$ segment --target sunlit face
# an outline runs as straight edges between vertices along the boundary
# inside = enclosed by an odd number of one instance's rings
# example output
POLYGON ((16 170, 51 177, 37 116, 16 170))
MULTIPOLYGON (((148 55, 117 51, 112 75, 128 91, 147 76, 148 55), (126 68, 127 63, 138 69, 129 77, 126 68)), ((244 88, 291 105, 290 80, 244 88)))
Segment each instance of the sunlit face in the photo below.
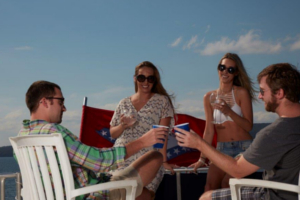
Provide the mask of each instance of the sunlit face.
POLYGON ((225 66, 227 68, 222 71, 219 69, 218 68, 219 78, 222 83, 226 83, 233 82, 234 77, 236 76, 238 72, 237 73, 237 68, 235 62, 233 60, 226 58, 222 60, 220 64, 225 66), (234 68, 235 70, 236 71, 232 74, 228 72, 229 68, 234 68))
POLYGON ((53 99, 46 99, 49 103, 49 122, 52 123, 61 123, 62 121, 63 112, 67 111, 63 101, 60 99, 54 99, 57 98, 63 98, 63 95, 61 91, 57 88, 55 88, 55 95, 53 95, 53 99))
POLYGON ((264 101, 265 105, 265 110, 269 112, 275 112, 278 105, 276 97, 272 94, 270 87, 268 86, 266 82, 267 76, 263 76, 265 77, 262 77, 259 85, 260 89, 260 94, 259 92, 258 98, 264 101))
POLYGON ((138 92, 151 93, 152 88, 155 82, 154 83, 150 83, 148 80, 147 77, 152 76, 154 76, 154 70, 152 68, 148 67, 143 67, 139 69, 138 72, 137 76, 140 75, 144 75, 146 78, 143 82, 138 81, 136 77, 135 76, 134 80, 137 85, 137 90, 138 92))

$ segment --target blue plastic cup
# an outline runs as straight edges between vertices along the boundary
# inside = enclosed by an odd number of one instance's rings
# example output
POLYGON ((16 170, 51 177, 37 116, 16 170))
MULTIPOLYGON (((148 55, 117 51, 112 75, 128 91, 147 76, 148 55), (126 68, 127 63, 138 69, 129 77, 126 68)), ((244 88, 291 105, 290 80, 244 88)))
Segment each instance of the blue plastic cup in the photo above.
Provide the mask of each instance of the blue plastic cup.
MULTIPOLYGON (((173 126, 187 131, 190 131, 189 123, 182 123, 184 124, 180 124, 173 126)), ((180 133, 182 133, 176 130, 174 131, 180 133)))
MULTIPOLYGON (((153 148, 160 149, 162 149, 164 145, 164 143, 157 143, 153 145, 153 148)), ((152 128, 160 128, 161 127, 169 129, 169 127, 168 126, 158 125, 153 125, 152 128)), ((160 139, 164 141, 166 140, 162 139, 160 139)))

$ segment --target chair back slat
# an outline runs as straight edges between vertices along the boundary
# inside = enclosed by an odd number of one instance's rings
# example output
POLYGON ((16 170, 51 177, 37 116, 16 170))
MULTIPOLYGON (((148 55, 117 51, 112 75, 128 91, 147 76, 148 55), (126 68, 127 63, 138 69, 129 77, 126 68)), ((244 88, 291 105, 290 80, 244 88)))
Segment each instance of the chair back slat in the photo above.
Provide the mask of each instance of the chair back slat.
POLYGON ((56 200, 63 199, 64 199, 64 195, 62 182, 62 178, 60 174, 59 167, 53 146, 45 146, 45 149, 49 164, 51 171, 52 178, 54 186, 56 200))
MULTIPOLYGON (((19 155, 18 160, 24 160, 22 161, 24 162, 18 161, 22 163, 21 168, 24 168, 25 170, 26 177, 28 178, 28 181, 26 181, 26 185, 25 186, 23 182, 24 190, 26 187, 30 187, 31 188, 30 193, 31 198, 35 200, 36 199, 38 199, 38 191, 36 187, 36 184, 33 171, 32 170, 30 159, 28 152, 28 151, 27 147, 20 147, 19 149, 18 147, 20 156, 19 155)), ((23 176, 24 172, 22 175, 22 180, 23 178, 23 176)))
POLYGON ((39 146, 37 146, 35 147, 36 151, 36 154, 38 158, 38 163, 39 161, 40 169, 42 174, 43 184, 44 182, 44 187, 46 194, 47 199, 54 199, 53 191, 52 187, 51 180, 47 164, 47 162, 44 151, 43 147, 42 147, 43 145, 39 146))
POLYGON ((34 185, 31 187, 35 187, 37 191, 39 196, 38 196, 40 200, 45 200, 45 194, 43 184, 41 178, 41 174, 39 168, 38 163, 35 152, 35 148, 33 147, 27 147, 27 148, 31 162, 31 169, 33 173, 35 180, 34 185))
POLYGON ((56 142, 56 150, 59 162, 60 162, 60 168, 62 172, 63 182, 65 190, 65 194, 67 198, 67 199, 71 199, 71 191, 73 191, 75 190, 75 186, 73 177, 73 173, 71 169, 71 165, 69 159, 68 152, 67 154, 66 147, 64 141, 61 136, 59 137, 54 138, 56 139, 55 144, 56 142))

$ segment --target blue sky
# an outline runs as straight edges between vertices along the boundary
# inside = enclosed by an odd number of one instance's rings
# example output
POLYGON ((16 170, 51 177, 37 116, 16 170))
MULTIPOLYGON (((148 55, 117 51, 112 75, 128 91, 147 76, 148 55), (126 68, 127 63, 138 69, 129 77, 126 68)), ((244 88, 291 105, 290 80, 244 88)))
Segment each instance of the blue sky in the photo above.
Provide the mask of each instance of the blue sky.
MULTIPOLYGON (((27 0, 25 1, 0 1, 0 129, 1 138, 0 146, 9 145, 8 137, 16 135, 21 126, 22 120, 30 117, 25 104, 25 94, 31 83, 37 80, 48 80, 59 84, 62 88, 68 110, 64 115, 63 125, 78 135, 79 131, 83 97, 88 96, 88 105, 101 108, 114 110, 119 100, 134 93, 133 78, 135 66, 146 59, 152 62, 160 69, 163 84, 168 91, 175 94, 175 104, 178 112, 189 114, 204 119, 203 96, 206 92, 218 87, 217 65, 221 57, 227 52, 239 53, 250 76, 256 84, 256 75, 265 67, 273 63, 288 62, 300 67, 300 36, 299 15, 300 0, 284 1, 277 0, 271 1, 223 1, 219 0, 213 1, 147 0, 109 1, 100 0, 80 1, 37 1, 27 0)), ((264 112, 263 103, 253 103, 255 123, 272 122, 277 115, 264 112)))

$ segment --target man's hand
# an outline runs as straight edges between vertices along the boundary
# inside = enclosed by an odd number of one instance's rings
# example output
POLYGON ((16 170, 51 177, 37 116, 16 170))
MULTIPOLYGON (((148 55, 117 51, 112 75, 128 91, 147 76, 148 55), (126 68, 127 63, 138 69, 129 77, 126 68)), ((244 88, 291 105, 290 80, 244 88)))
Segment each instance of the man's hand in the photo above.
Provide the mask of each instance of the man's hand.
POLYGON ((183 147, 187 147, 200 150, 199 149, 200 147, 200 144, 199 144, 201 141, 202 140, 198 134, 186 131, 182 129, 175 127, 173 128, 178 131, 180 131, 175 133, 177 141, 178 141, 178 145, 183 147))
POLYGON ((168 130, 169 129, 165 128, 161 127, 162 128, 155 128, 150 130, 145 134, 141 137, 141 141, 145 147, 153 146, 154 144, 159 143, 164 144, 164 140, 167 138, 168 130))

